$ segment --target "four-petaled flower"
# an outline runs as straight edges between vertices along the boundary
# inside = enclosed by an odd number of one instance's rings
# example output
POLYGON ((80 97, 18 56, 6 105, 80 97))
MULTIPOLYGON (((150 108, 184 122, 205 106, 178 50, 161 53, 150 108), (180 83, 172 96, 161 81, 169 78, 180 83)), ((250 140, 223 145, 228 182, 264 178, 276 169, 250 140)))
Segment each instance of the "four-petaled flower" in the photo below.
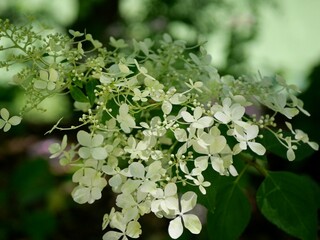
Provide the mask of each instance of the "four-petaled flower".
POLYGON ((161 188, 157 189, 153 194, 152 192, 153 197, 155 197, 155 201, 154 199, 151 204, 151 210, 157 215, 155 216, 162 217, 164 213, 165 214, 168 215, 170 212, 169 208, 170 204, 170 201, 172 197, 176 196, 177 192, 177 187, 175 183, 168 183, 163 190, 161 188))
POLYGON ((126 104, 122 104, 119 109, 119 113, 117 116, 117 120, 120 124, 121 129, 126 133, 130 133, 132 128, 135 128, 136 126, 135 120, 129 113, 129 106, 126 104))
POLYGON ((39 79, 35 80, 34 83, 34 87, 39 90, 46 89, 50 91, 54 90, 56 88, 57 82, 59 78, 59 74, 58 73, 55 69, 51 68, 47 71, 43 70, 40 70, 39 75, 39 79))
POLYGON ((142 231, 141 230, 141 226, 139 222, 133 219, 132 220, 131 214, 124 214, 120 212, 115 212, 114 208, 113 207, 110 213, 111 214, 106 214, 104 215, 104 219, 103 228, 105 228, 109 225, 113 228, 117 229, 121 232, 115 231, 109 231, 103 235, 103 240, 117 240, 121 238, 123 240, 128 240, 128 237, 133 238, 137 238, 141 235, 142 231))
POLYGON ((254 152, 259 155, 263 155, 266 151, 265 147, 261 144, 254 141, 253 140, 257 137, 259 132, 259 127, 256 125, 252 125, 248 124, 244 127, 241 127, 237 126, 234 128, 233 133, 236 138, 239 142, 239 145, 238 145, 240 149, 245 150, 247 149, 247 145, 254 152))
POLYGON ((188 229, 191 233, 195 234, 199 234, 202 228, 201 222, 197 216, 188 212, 192 210, 195 206, 197 202, 197 196, 194 192, 188 191, 182 195, 180 201, 180 205, 178 198, 176 198, 172 197, 170 208, 174 213, 177 216, 172 220, 170 221, 168 231, 171 238, 176 239, 180 237, 183 232, 183 226, 188 229))
POLYGON ((212 107, 213 111, 216 111, 214 115, 215 118, 221 122, 225 124, 227 124, 232 121, 233 122, 237 124, 241 124, 242 121, 241 120, 245 112, 245 108, 238 103, 236 103, 232 104, 232 102, 230 98, 225 98, 222 102, 222 107, 218 105, 218 107, 215 105, 212 107), (218 110, 214 109, 216 108, 220 109, 218 110))
POLYGON ((107 151, 104 147, 100 146, 103 144, 104 138, 101 134, 95 134, 92 136, 88 133, 82 130, 80 130, 77 135, 78 142, 82 145, 79 150, 79 156, 84 159, 87 159, 91 157, 97 160, 101 160, 105 159, 108 155, 107 151))
POLYGON ((3 131, 6 132, 10 130, 11 126, 19 125, 22 119, 22 118, 18 116, 14 116, 10 117, 9 111, 5 108, 2 108, 0 111, 0 115, 2 119, 0 119, 0 129, 3 128, 3 131))
POLYGON ((207 168, 208 164, 208 160, 210 160, 212 165, 213 169, 223 175, 225 171, 224 163, 218 154, 223 151, 227 144, 226 138, 224 136, 220 135, 220 131, 215 127, 212 127, 209 133, 203 133, 201 137, 202 140, 206 145, 201 144, 201 146, 198 142, 194 142, 193 147, 193 148, 196 152, 202 154, 206 154, 200 156, 195 159, 195 166, 203 170, 203 171, 207 168))
POLYGON ((192 124, 190 126, 195 128, 204 129, 202 128, 210 127, 213 123, 213 118, 210 116, 203 116, 202 118, 203 113, 203 109, 200 107, 196 107, 194 110, 193 115, 186 111, 183 111, 182 110, 181 115, 185 122, 192 124))
POLYGON ((79 185, 73 189, 72 194, 74 200, 78 203, 82 204, 87 202, 91 204, 92 203, 96 200, 100 199, 102 195, 101 192, 103 189, 107 184, 107 182, 105 178, 101 177, 101 173, 96 170, 92 168, 82 168, 84 169, 79 169, 73 176, 72 180, 79 183, 79 185))
POLYGON ((149 95, 149 91, 147 90, 145 90, 141 92, 139 89, 140 88, 135 88, 133 89, 134 95, 134 97, 132 99, 135 101, 140 101, 145 102, 149 99, 147 98, 149 95))

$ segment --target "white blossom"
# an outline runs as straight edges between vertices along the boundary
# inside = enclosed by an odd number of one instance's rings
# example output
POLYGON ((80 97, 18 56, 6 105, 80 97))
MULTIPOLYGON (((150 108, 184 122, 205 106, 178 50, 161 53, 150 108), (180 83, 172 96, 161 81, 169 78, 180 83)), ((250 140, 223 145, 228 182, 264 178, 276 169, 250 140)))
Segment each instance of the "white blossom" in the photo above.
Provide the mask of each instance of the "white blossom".
POLYGON ((180 237, 183 232, 183 226, 188 229, 191 233, 196 234, 200 233, 202 227, 201 223, 199 219, 196 215, 188 213, 191 210, 195 207, 197 200, 197 195, 193 192, 189 191, 189 192, 184 193, 180 200, 180 205, 178 202, 179 200, 176 198, 173 205, 172 203, 170 206, 171 210, 174 210, 176 217, 172 220, 170 221, 168 231, 171 238, 176 239, 180 237))
POLYGON ((204 128, 209 127, 213 124, 213 118, 209 116, 203 116, 202 118, 203 113, 203 109, 200 107, 196 107, 194 110, 193 115, 186 111, 182 111, 181 114, 181 115, 185 122, 192 124, 189 126, 196 128, 200 128, 200 129, 204 128))
POLYGON ((245 112, 245 108, 238 103, 236 103, 232 104, 232 102, 230 98, 224 98, 222 102, 222 107, 219 106, 218 109, 219 109, 217 112, 215 109, 216 106, 213 107, 213 111, 216 111, 214 114, 214 117, 218 120, 225 124, 227 124, 230 122, 239 123, 245 112))
POLYGON ((79 156, 84 159, 87 159, 91 157, 98 160, 102 160, 106 158, 108 154, 107 150, 105 148, 101 146, 103 143, 104 139, 103 135, 99 134, 96 134, 92 135, 82 130, 80 130, 77 134, 77 138, 78 142, 82 145, 79 150, 79 156))
POLYGON ((121 129, 126 133, 130 133, 132 128, 135 128, 136 126, 135 120, 129 113, 129 106, 125 103, 121 105, 119 109, 119 113, 116 118, 117 120, 120 124, 121 129))
POLYGON ((233 132, 235 137, 239 141, 239 145, 240 149, 245 150, 247 149, 247 146, 254 152, 259 155, 264 155, 266 151, 265 147, 261 144, 254 141, 254 140, 258 135, 259 131, 259 127, 256 125, 247 125, 246 128, 238 127, 236 126, 233 132))

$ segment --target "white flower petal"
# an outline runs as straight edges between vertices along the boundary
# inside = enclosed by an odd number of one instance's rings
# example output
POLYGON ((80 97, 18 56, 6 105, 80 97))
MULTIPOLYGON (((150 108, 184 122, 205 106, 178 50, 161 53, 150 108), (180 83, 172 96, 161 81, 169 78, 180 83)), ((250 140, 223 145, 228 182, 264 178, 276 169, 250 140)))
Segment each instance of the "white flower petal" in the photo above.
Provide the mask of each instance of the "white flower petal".
POLYGON ((204 171, 205 170, 207 169, 208 165, 208 156, 199 156, 201 157, 197 157, 194 162, 195 167, 199 168, 204 171))
POLYGON ((162 110, 164 114, 168 115, 168 113, 169 115, 172 109, 172 104, 168 101, 163 101, 163 103, 161 107, 162 110))
POLYGON ((239 145, 240 149, 245 150, 247 149, 247 142, 243 141, 239 143, 239 145))
POLYGON ((198 119, 197 123, 201 125, 203 128, 210 127, 213 123, 213 118, 208 116, 205 116, 203 117, 199 119, 198 119))
POLYGON ((201 107, 196 107, 194 110, 194 119, 196 119, 196 120, 200 118, 202 116, 203 112, 201 107))
POLYGON ((190 123, 194 121, 195 120, 193 116, 188 112, 187 111, 183 111, 182 110, 181 115, 184 120, 185 121, 190 123))
POLYGON ((98 160, 102 160, 107 158, 108 154, 108 153, 105 148, 101 147, 97 147, 97 148, 92 149, 91 154, 94 159, 98 160))
POLYGON ((168 232, 171 238, 176 239, 180 237, 182 235, 183 231, 183 227, 181 217, 178 217, 170 221, 168 229, 168 232))
POLYGON ((245 108, 242 106, 238 104, 236 104, 232 106, 231 114, 232 118, 234 121, 237 120, 241 119, 243 116, 245 112, 245 108), (233 107, 234 106, 236 107, 233 107))
POLYGON ((141 226, 138 221, 132 221, 128 223, 126 231, 126 235, 132 238, 138 238, 141 234, 142 233, 141 226))
POLYGON ((49 78, 49 73, 48 72, 44 70, 40 70, 39 73, 40 78, 43 80, 48 80, 49 78))
POLYGON ((78 186, 74 188, 71 194, 72 196, 74 201, 80 204, 84 204, 84 203, 88 202, 91 196, 90 189, 86 187, 84 187, 78 186))
POLYGON ((103 142, 104 138, 101 134, 95 134, 92 139, 91 142, 91 146, 94 147, 100 146, 103 142))
POLYGON ((15 116, 11 117, 8 121, 10 124, 14 126, 20 124, 20 123, 22 119, 22 118, 18 116, 15 116))
POLYGON ((223 160, 219 157, 211 157, 211 164, 213 169, 219 173, 221 174, 219 175, 224 175, 224 171, 223 160))
POLYGON ((168 183, 165 187, 164 191, 164 195, 167 196, 174 196, 177 192, 177 187, 175 183, 168 183))
POLYGON ((57 82, 56 81, 58 80, 59 76, 58 72, 54 69, 52 68, 50 68, 49 71, 49 81, 57 82))
POLYGON ((94 187, 92 188, 91 189, 91 197, 88 202, 88 203, 92 203, 96 200, 100 199, 102 196, 101 189, 102 191, 102 189, 98 187, 94 187))
POLYGON ((186 96, 179 93, 174 94, 170 99, 169 99, 172 104, 177 105, 178 105, 184 102, 188 99, 186 96))
POLYGON ((129 167, 129 171, 133 177, 140 178, 144 178, 145 172, 145 168, 143 164, 138 162, 133 162, 129 167))
POLYGON ((34 85, 35 88, 38 89, 46 89, 47 88, 47 84, 49 84, 45 81, 41 80, 35 80, 34 85))
POLYGON ((307 142, 307 143, 313 150, 318 151, 319 149, 319 145, 315 142, 307 142))
POLYGON ((140 185, 141 184, 141 180, 135 180, 130 179, 126 180, 126 181, 121 188, 121 191, 124 193, 131 193, 137 189, 140 185))
POLYGON ((177 212, 179 211, 179 204, 178 199, 175 195, 174 197, 173 196, 165 198, 164 202, 165 206, 169 209, 174 210, 177 212))
POLYGON ((50 91, 54 90, 56 86, 56 83, 52 82, 48 82, 47 85, 47 89, 50 91))
POLYGON ((224 98, 223 102, 222 103, 223 107, 230 107, 231 105, 231 99, 229 98, 224 98))
POLYGON ((197 196, 194 192, 190 191, 184 193, 181 198, 180 203, 181 201, 181 212, 184 213, 185 213, 193 209, 195 206, 197 202, 197 196))
POLYGON ((126 104, 122 104, 119 109, 119 114, 122 115, 126 115, 127 114, 129 110, 129 106, 126 104))
POLYGON ((139 190, 144 193, 149 193, 155 191, 157 187, 156 183, 152 181, 146 181, 140 186, 139 190))
POLYGON ((180 142, 184 142, 187 141, 187 134, 185 130, 180 128, 176 128, 178 129, 175 129, 174 134, 175 138, 180 142))
POLYGON ((293 150, 294 149, 289 148, 291 149, 288 149, 286 154, 289 161, 293 161, 295 158, 295 154, 293 150))
POLYGON ((124 216, 124 222, 128 222, 132 220, 137 219, 138 216, 139 218, 139 211, 137 207, 135 205, 134 207, 123 209, 122 212, 124 216))
POLYGON ((121 236, 123 236, 123 234, 119 232, 113 231, 109 231, 103 235, 103 240, 116 240, 120 239, 121 236))
POLYGON ((216 137, 212 137, 213 142, 210 144, 209 149, 211 154, 214 154, 219 153, 225 148, 227 141, 226 143, 226 138, 223 136, 218 136, 216 137))
POLYGON ((8 123, 7 122, 3 128, 3 131, 6 132, 10 130, 11 128, 11 124, 8 123))
POLYGON ((256 142, 248 142, 248 145, 252 151, 259 155, 264 155, 266 151, 265 147, 261 144, 256 142))
POLYGON ((226 113, 220 112, 216 112, 214 115, 215 118, 225 124, 226 124, 231 121, 230 117, 225 114, 226 113))
POLYGON ((233 176, 237 176, 238 174, 237 170, 236 169, 233 165, 230 165, 228 169, 231 175, 233 176))
POLYGON ((185 214, 187 215, 183 215, 182 217, 184 225, 191 233, 195 234, 199 234, 202 228, 202 227, 201 223, 199 219, 196 215, 192 214, 185 214))
POLYGON ((134 199, 131 194, 123 193, 119 195, 118 195, 116 199, 116 205, 121 208, 125 209, 130 208, 135 205, 136 205, 136 203, 134 199))
POLYGON ((77 139, 79 143, 83 146, 91 146, 91 135, 88 133, 82 130, 80 130, 77 134, 77 139))
POLYGON ((256 125, 250 125, 245 129, 247 133, 247 140, 249 140, 253 139, 257 137, 259 132, 259 127, 256 125))
POLYGON ((112 187, 117 187, 121 185, 122 183, 122 179, 120 175, 118 174, 115 175, 109 179, 109 185, 112 187))
POLYGON ((2 119, 0 119, 0 129, 4 127, 4 126, 7 122, 2 119))
POLYGON ((91 155, 91 153, 90 148, 86 147, 81 147, 78 152, 78 153, 81 158, 86 159, 90 157, 91 155))
POLYGON ((153 177, 159 173, 162 168, 161 161, 155 161, 151 163, 148 167, 147 174, 146 173, 146 178, 150 178, 149 179, 153 177))
POLYGON ((6 121, 8 120, 10 115, 8 110, 6 108, 2 108, 0 112, 0 116, 6 121))

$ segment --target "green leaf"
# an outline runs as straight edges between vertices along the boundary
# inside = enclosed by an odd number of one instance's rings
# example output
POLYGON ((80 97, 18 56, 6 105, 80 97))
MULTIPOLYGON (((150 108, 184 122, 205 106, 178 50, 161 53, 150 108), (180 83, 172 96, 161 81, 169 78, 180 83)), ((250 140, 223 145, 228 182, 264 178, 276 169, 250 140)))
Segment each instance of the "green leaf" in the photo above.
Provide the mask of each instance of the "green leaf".
POLYGON ((54 178, 51 172, 48 162, 42 159, 27 159, 23 163, 18 166, 13 172, 11 177, 8 181, 11 183, 10 188, 14 189, 14 195, 19 201, 21 207, 27 206, 31 206, 33 204, 39 203, 39 201, 42 201, 48 197, 54 186, 54 178))
POLYGON ((201 65, 201 62, 199 58, 197 58, 199 57, 192 53, 189 53, 190 58, 192 59, 195 64, 200 65, 201 65))
POLYGON ((316 239, 317 231, 317 194, 314 190, 314 185, 304 177, 287 172, 270 172, 259 188, 257 194, 257 204, 263 215, 271 222, 287 233, 304 240, 309 240, 316 239))
POLYGON ((27 233, 29 238, 32 239, 48 239, 55 232, 57 228, 56 227, 57 222, 55 221, 57 220, 53 212, 49 210, 44 208, 40 208, 40 209, 30 211, 23 215, 21 218, 23 229, 22 231, 27 233), (41 225, 41 228, 37 227, 41 225))
POLYGON ((216 204, 214 213, 208 211, 208 230, 210 239, 217 240, 231 240, 238 239, 241 234, 244 230, 248 223, 250 219, 251 212, 251 208, 249 202, 247 198, 240 187, 237 182, 232 182, 230 183, 226 183, 221 185, 217 191, 216 196, 216 204))
POLYGON ((92 79, 94 80, 91 80, 87 83, 85 87, 86 89, 86 93, 88 97, 90 104, 93 105, 96 97, 94 92, 95 88, 98 84, 98 80, 92 79))
POLYGON ((144 42, 139 42, 139 45, 142 52, 147 56, 148 56, 149 52, 149 50, 147 44, 144 42))
POLYGON ((80 88, 73 86, 70 89, 70 93, 72 97, 75 101, 82 102, 87 102, 89 101, 86 95, 82 92, 80 88))

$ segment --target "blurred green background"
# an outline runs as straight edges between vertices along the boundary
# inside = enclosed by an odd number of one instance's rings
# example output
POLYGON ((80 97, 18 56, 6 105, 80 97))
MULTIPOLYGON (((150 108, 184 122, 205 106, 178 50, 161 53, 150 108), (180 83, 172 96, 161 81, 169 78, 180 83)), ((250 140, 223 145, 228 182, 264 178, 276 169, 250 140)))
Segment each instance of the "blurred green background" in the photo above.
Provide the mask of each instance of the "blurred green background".
MULTIPOLYGON (((300 96, 305 101, 305 108, 311 113, 312 117, 300 116, 294 121, 296 127, 305 130, 313 141, 320 142, 320 114, 317 106, 320 102, 320 29, 319 0, 284 0, 280 1, 244 0, 239 1, 235 0, 0 0, 0 18, 7 18, 16 23, 20 23, 31 17, 37 22, 48 25, 60 32, 65 32, 69 29, 84 31, 91 34, 103 43, 107 44, 109 37, 129 39, 159 38, 164 33, 168 33, 177 39, 184 39, 191 47, 199 42, 207 41, 206 47, 213 58, 213 63, 221 74, 231 74, 238 76, 245 74, 257 74, 268 75, 281 74, 288 82, 296 84, 303 90, 300 96)), ((71 122, 77 119, 72 114, 72 106, 66 97, 60 96, 43 103, 51 111, 45 112, 31 112, 22 124, 6 133, 0 132, 0 239, 34 240, 49 239, 102 239, 101 225, 103 214, 109 211, 114 201, 114 197, 106 188, 103 199, 92 205, 79 205, 73 202, 70 195, 73 185, 71 181, 71 170, 59 166, 58 160, 54 159, 49 160, 47 146, 61 138, 59 131, 49 136, 43 134, 62 116, 67 116, 66 121, 71 122)), ((261 216, 253 203, 253 215, 250 223, 241 239, 293 239, 270 224, 261 216)), ((308 175, 319 182, 320 178, 319 166, 315 167, 319 158, 319 153, 315 153, 304 160, 291 163, 273 156, 269 156, 271 170, 287 170, 308 175)), ((0 70, 0 108, 5 107, 14 113, 19 112, 19 105, 23 99, 23 94, 16 88, 8 83, 12 74, 0 70)), ((167 222, 151 216, 142 217, 143 239, 158 240, 167 239, 167 222)), ((183 235, 180 239, 207 239, 205 230, 200 236, 183 235)))

